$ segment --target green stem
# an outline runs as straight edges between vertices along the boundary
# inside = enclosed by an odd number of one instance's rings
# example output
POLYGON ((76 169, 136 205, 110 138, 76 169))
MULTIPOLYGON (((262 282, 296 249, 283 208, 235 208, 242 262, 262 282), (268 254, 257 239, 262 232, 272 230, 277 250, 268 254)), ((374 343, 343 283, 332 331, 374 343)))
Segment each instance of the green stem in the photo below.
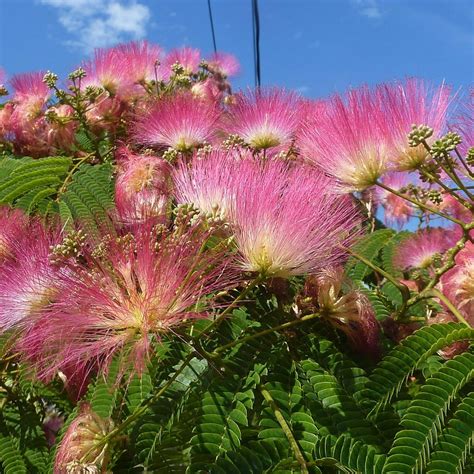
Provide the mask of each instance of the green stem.
POLYGON ((301 474, 310 474, 306 464, 306 461, 294 436, 291 429, 285 419, 281 411, 278 407, 272 396, 269 391, 260 385, 259 388, 260 392, 272 410, 275 417, 283 431, 289 442, 291 448, 301 468, 301 474))
POLYGON ((398 289, 401 294, 403 301, 402 309, 404 311, 406 303, 410 297, 410 291, 408 287, 404 284, 399 281, 387 272, 363 256, 352 250, 348 248, 348 251, 351 255, 365 264, 384 277, 394 285, 398 289))
POLYGON ((105 445, 119 434, 132 423, 146 412, 150 404, 163 395, 185 369, 188 365, 195 355, 194 350, 184 359, 181 366, 166 383, 163 387, 150 398, 145 401, 131 414, 120 424, 105 436, 99 440, 93 445, 89 451, 84 454, 83 459, 86 459, 91 452, 98 447, 101 447, 105 445))
POLYGON ((443 274, 455 266, 455 257, 464 247, 466 242, 471 239, 469 233, 471 228, 474 228, 474 223, 470 223, 464 230, 463 235, 457 243, 451 249, 446 252, 446 260, 442 267, 436 269, 433 277, 423 289, 417 294, 408 300, 407 307, 409 307, 415 304, 419 301, 428 297, 431 292, 439 282, 443 274))
POLYGON ((471 327, 470 325, 461 314, 458 310, 444 294, 434 287, 430 292, 432 297, 433 296, 439 298, 459 321, 469 327, 471 327))
MULTIPOLYGON (((448 194, 452 196, 458 202, 464 207, 472 211, 474 207, 471 203, 468 202, 460 196, 455 193, 453 189, 448 187, 435 175, 424 169, 420 171, 428 178, 437 184, 448 194)), ((457 182, 454 180, 458 186, 460 190, 470 195, 469 191, 464 187, 464 185, 457 182)))
POLYGON ((375 184, 387 191, 399 197, 408 201, 426 211, 436 214, 457 224, 464 228, 464 224, 463 222, 436 209, 423 203, 412 198, 394 189, 393 189, 381 182, 376 182, 375 184))
POLYGON ((474 177, 474 174, 467 165, 457 148, 456 147, 455 151, 458 158, 466 170, 468 174, 470 177, 474 177))
POLYGON ((313 319, 320 317, 319 313, 307 315, 295 320, 280 324, 280 325, 260 331, 256 333, 246 336, 219 347, 211 353, 211 357, 212 356, 219 354, 235 346, 266 335, 282 330, 292 327, 313 319))
POLYGON ((239 302, 248 295, 249 292, 262 281, 262 277, 258 277, 250 283, 234 300, 221 314, 197 335, 192 339, 195 341, 206 335, 213 329, 217 328, 222 322, 225 317, 234 309, 238 302, 239 302))

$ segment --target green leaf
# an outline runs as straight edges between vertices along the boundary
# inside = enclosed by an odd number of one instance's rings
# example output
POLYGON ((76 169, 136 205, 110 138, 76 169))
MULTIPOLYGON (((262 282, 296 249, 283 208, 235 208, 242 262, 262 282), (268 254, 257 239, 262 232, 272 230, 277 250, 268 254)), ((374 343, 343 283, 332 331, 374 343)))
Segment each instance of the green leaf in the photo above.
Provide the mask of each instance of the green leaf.
POLYGON ((453 359, 446 362, 421 388, 407 410, 401 421, 403 429, 396 435, 394 443, 389 453, 383 472, 387 473, 398 472, 402 473, 423 472, 432 447, 440 433, 450 405, 457 395, 462 387, 468 383, 474 376, 474 354, 464 353, 457 356, 453 359))
POLYGON ((427 466, 426 471, 429 474, 460 474, 463 472, 472 448, 474 444, 474 392, 471 392, 464 398, 458 406, 454 416, 449 420, 447 429, 440 435, 433 449, 431 460, 427 466))
MULTIPOLYGON (((379 229, 360 240, 353 248, 354 251, 374 263, 381 250, 394 235, 394 231, 391 229, 379 229)), ((361 262, 354 257, 351 257, 346 265, 346 272, 351 279, 355 281, 361 281, 373 271, 365 264, 361 262)))
POLYGON ((458 341, 474 339, 474 329, 459 323, 450 323, 446 324, 437 324, 423 327, 405 339, 386 356, 382 360, 374 370, 366 387, 359 396, 364 399, 364 404, 372 407, 372 415, 389 402, 393 396, 399 392, 410 375, 425 362, 428 357, 447 346, 458 341))

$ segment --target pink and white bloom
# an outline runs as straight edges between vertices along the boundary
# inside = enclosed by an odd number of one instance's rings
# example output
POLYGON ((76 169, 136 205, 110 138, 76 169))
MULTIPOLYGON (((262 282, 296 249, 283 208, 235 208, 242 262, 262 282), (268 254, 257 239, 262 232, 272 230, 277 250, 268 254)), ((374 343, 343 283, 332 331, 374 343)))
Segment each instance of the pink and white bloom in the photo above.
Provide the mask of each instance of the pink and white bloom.
POLYGON ((427 125, 434 130, 433 136, 428 139, 429 143, 439 138, 446 130, 448 108, 452 99, 450 87, 444 84, 438 87, 433 87, 421 80, 411 78, 403 82, 397 82, 380 85, 377 89, 384 111, 384 121, 391 136, 392 149, 391 158, 391 167, 398 171, 408 171, 416 169, 427 160, 428 154, 422 144, 416 147, 410 147, 408 143, 408 137, 413 125, 427 125))
POLYGON ((308 115, 301 127, 298 134, 297 145, 300 150, 303 160, 310 162, 337 180, 340 188, 344 191, 362 191, 372 186, 388 169, 390 150, 389 136, 385 126, 386 118, 376 94, 367 87, 360 88, 348 91, 344 96, 336 95, 329 99, 323 107, 320 103, 312 116, 308 115))
POLYGON ((169 163, 162 159, 154 156, 134 155, 126 149, 122 149, 122 161, 117 174, 115 190, 116 209, 121 222, 131 224, 145 221, 149 218, 165 220, 171 189, 171 171, 169 163))
POLYGON ((185 160, 181 160, 173 173, 174 191, 178 204, 192 204, 204 214, 218 217, 225 220, 229 218, 230 212, 234 205, 237 191, 237 185, 240 179, 240 171, 242 164, 233 154, 219 150, 213 150, 212 152, 203 156, 195 154, 192 161, 188 164, 185 160))
POLYGON ((45 73, 42 71, 20 74, 11 77, 10 82, 14 90, 14 94, 13 99, 16 104, 15 113, 17 115, 25 120, 37 117, 41 112, 50 96, 50 91, 47 85, 42 81, 45 73))
POLYGON ((231 77, 237 75, 240 71, 240 65, 238 61, 234 55, 226 53, 218 52, 210 56, 207 60, 208 67, 211 72, 217 73, 225 77, 231 77))
POLYGON ((24 233, 27 226, 27 217, 19 210, 14 210, 6 206, 0 206, 0 275, 1 273, 1 264, 5 261, 15 257, 15 253, 18 249, 17 241, 21 239, 22 234, 24 233))
POLYGON ((137 121, 134 132, 135 140, 139 143, 147 145, 166 147, 171 147, 180 152, 188 152, 197 147, 213 140, 216 132, 216 127, 220 117, 220 111, 216 104, 198 99, 189 93, 182 93, 175 96, 166 98, 160 101, 141 117, 137 121))
POLYGON ((380 328, 376 318, 375 312, 368 298, 358 289, 350 288, 350 284, 344 276, 344 269, 340 267, 328 267, 317 276, 309 277, 305 286, 305 296, 309 296, 315 304, 315 311, 321 312, 321 316, 338 329, 344 332, 354 349, 358 352, 377 359, 380 355, 380 328), (349 286, 349 289, 343 292, 343 285, 349 286))
POLYGON ((201 59, 201 52, 197 49, 192 48, 188 47, 181 47, 183 48, 174 49, 169 52, 166 56, 164 60, 164 67, 166 72, 167 78, 173 74, 172 70, 172 66, 178 63, 184 68, 184 72, 187 74, 197 73, 201 59))
POLYGON ((448 298, 461 312, 469 323, 474 327, 474 244, 471 242, 467 242, 464 248, 456 255, 455 260, 456 265, 442 276, 441 281, 441 288, 443 292, 448 298))
MULTIPOLYGON (((378 186, 375 189, 375 199, 376 203, 382 206, 384 211, 384 221, 390 225, 396 224, 400 227, 415 215, 415 210, 412 204, 406 200, 378 186)), ((401 190, 411 183, 410 176, 406 173, 398 173, 394 172, 386 175, 381 179, 381 182, 392 189, 399 191, 401 190)))
POLYGON ((281 149, 288 148, 293 141, 295 132, 299 122, 299 97, 291 92, 275 89, 258 89, 254 91, 250 91, 246 94, 241 93, 235 95, 229 109, 229 114, 223 126, 224 133, 238 135, 249 145, 256 150, 263 150, 276 147, 281 149))
POLYGON ((416 268, 427 268, 432 265, 434 257, 439 254, 443 254, 447 250, 455 244, 455 238, 452 231, 442 228, 432 228, 428 229, 424 229, 415 234, 408 237, 399 244, 394 259, 394 264, 402 270, 406 270, 416 268))
POLYGON ((89 269, 79 269, 64 276, 60 296, 30 330, 20 340, 19 349, 37 372, 40 378, 50 380, 65 366, 82 373, 92 366, 105 373, 113 357, 120 354, 123 367, 119 377, 128 368, 141 372, 148 361, 154 343, 173 333, 174 329, 193 319, 208 317, 208 312, 215 307, 214 297, 207 296, 215 291, 229 289, 238 281, 235 272, 230 265, 230 257, 223 249, 203 252, 202 246, 209 236, 197 223, 180 234, 165 232, 158 237, 150 226, 140 226, 135 233, 118 240, 112 239, 101 256, 88 263, 89 269))
POLYGON ((162 62, 164 54, 162 49, 158 45, 152 44, 144 40, 140 41, 136 41, 118 45, 113 48, 118 57, 124 62, 125 68, 125 72, 130 82, 137 84, 145 82, 143 81, 159 80, 163 79, 163 67, 160 63, 162 62))
POLYGON ((122 96, 128 94, 132 86, 129 73, 129 66, 124 60, 123 55, 117 48, 109 48, 107 49, 96 49, 92 60, 85 62, 82 66, 86 73, 86 77, 80 80, 80 85, 81 89, 91 86, 104 88, 109 94, 122 96))
POLYGON ((108 453, 110 448, 110 444, 99 445, 103 438, 112 431, 114 424, 111 419, 102 418, 92 410, 91 405, 87 402, 82 402, 78 414, 68 427, 56 453, 54 468, 54 474, 66 474, 84 472, 106 472, 109 459, 108 453))
POLYGON ((239 170, 239 187, 231 219, 237 247, 240 254, 240 265, 243 270, 258 273, 268 277, 285 277, 296 275, 318 273, 327 266, 337 264, 344 260, 346 253, 345 248, 353 241, 360 219, 357 211, 349 198, 334 193, 332 180, 308 167, 289 168, 284 162, 271 160, 263 164, 248 160, 245 167, 239 170))
POLYGON ((15 240, 11 239, 10 244, 15 258, 7 260, 0 268, 0 331, 4 331, 14 327, 24 327, 32 323, 35 318, 39 316, 58 295, 59 287, 59 270, 50 262, 50 247, 58 243, 58 234, 44 229, 39 223, 34 222, 18 236, 15 240))

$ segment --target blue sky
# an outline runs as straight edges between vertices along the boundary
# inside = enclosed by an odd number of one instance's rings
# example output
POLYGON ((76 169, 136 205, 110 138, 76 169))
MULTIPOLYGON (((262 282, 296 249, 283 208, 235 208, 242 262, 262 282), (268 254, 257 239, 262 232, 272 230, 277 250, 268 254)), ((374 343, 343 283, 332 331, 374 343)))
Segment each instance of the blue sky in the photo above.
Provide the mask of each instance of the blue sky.
MULTIPOLYGON (((474 80, 474 0, 260 0, 262 79, 263 85, 279 85, 298 90, 309 97, 322 96, 367 82, 374 83, 407 76, 418 76, 437 82, 444 80, 456 87, 466 88, 474 80)), ((132 39, 144 38, 162 45, 167 49, 185 44, 200 48, 206 54, 213 50, 206 0, 0 0, 0 65, 10 74, 41 69, 48 69, 64 75, 80 63, 95 46, 103 46, 132 39)), ((236 87, 252 86, 254 78, 252 50, 251 0, 212 0, 218 49, 234 53, 241 61, 243 72, 234 82, 236 87)))

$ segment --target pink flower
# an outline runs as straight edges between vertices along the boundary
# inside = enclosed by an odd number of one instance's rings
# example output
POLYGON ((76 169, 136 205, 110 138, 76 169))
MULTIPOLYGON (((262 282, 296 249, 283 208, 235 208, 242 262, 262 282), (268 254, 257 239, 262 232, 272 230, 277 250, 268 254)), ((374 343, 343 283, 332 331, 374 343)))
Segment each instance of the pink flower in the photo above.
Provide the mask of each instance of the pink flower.
POLYGON ((50 261, 50 247, 58 242, 58 234, 45 230, 39 223, 34 222, 15 239, 10 239, 11 250, 15 258, 6 261, 0 268, 0 331, 4 331, 14 327, 23 327, 31 323, 39 314, 43 312, 58 295, 58 283, 59 275, 58 270, 50 261))
POLYGON ((181 160, 173 174, 173 178, 175 189, 175 196, 179 204, 192 204, 204 214, 224 219, 228 218, 236 198, 236 186, 240 178, 240 170, 243 166, 233 154, 218 150, 215 150, 203 156, 195 153, 192 161, 189 165, 185 160, 181 160))
POLYGON ((444 84, 436 88, 432 87, 424 81, 415 79, 408 79, 404 82, 397 82, 380 85, 377 90, 384 109, 384 121, 391 138, 393 148, 392 152, 391 165, 395 170, 402 171, 415 169, 426 161, 428 154, 422 144, 416 147, 408 147, 408 137, 413 125, 426 125, 434 129, 434 135, 427 141, 432 142, 441 136, 445 130, 447 114, 450 103, 450 88, 444 84))
POLYGON ((443 292, 448 298, 462 313, 470 324, 474 326, 474 244, 471 242, 467 242, 464 248, 456 255, 455 260, 456 265, 442 276, 441 281, 441 288, 443 292))
POLYGON ((227 53, 217 52, 212 55, 207 61, 208 67, 210 71, 220 74, 226 77, 230 77, 234 76, 238 74, 240 70, 240 65, 236 57, 232 55, 227 53))
POLYGON ((203 243, 209 238, 209 234, 202 231, 199 222, 182 233, 177 231, 170 233, 165 231, 157 238, 155 229, 142 225, 135 234, 129 234, 117 239, 111 239, 88 264, 89 268, 64 274, 60 296, 30 330, 20 339, 19 349, 43 379, 48 380, 66 366, 82 373, 92 366, 97 367, 100 373, 106 372, 113 357, 121 353, 122 369, 119 378, 127 368, 141 372, 147 362, 154 345, 164 337, 172 335, 176 328, 195 318, 207 318, 209 310, 216 307, 214 299, 210 294, 218 290, 225 290, 237 283, 236 272, 229 267, 230 258, 223 249, 202 251, 203 243))
POLYGON ((78 414, 68 427, 57 451, 54 466, 54 474, 66 474, 82 472, 106 472, 109 455, 110 446, 107 442, 102 446, 98 444, 108 434, 112 431, 114 425, 111 419, 106 419, 101 417, 94 412, 88 402, 82 402, 78 414))
POLYGON ((447 250, 454 245, 455 240, 451 231, 441 228, 432 228, 430 229, 424 229, 415 234, 408 237, 399 244, 397 251, 394 257, 394 264, 400 269, 405 270, 415 268, 427 268, 432 265, 434 257, 439 254, 443 254, 447 250))
POLYGON ((157 45, 151 44, 144 40, 142 41, 137 41, 119 45, 114 47, 114 51, 124 63, 126 68, 125 72, 128 78, 131 83, 141 83, 145 81, 156 80, 161 80, 163 77, 163 67, 159 65, 163 56, 163 50, 157 45))
POLYGON ((334 183, 328 178, 310 168, 305 167, 289 168, 282 162, 272 160, 262 165, 247 159, 239 170, 239 185, 234 209, 231 217, 237 246, 240 253, 240 266, 247 271, 259 273, 268 277, 286 277, 293 275, 317 273, 329 265, 333 265, 344 260, 346 253, 344 249, 354 238, 354 233, 360 221, 359 215, 349 198, 334 194, 332 190, 334 183))
MULTIPOLYGON (((468 150, 472 147, 474 147, 474 87, 472 87, 461 105, 461 113, 457 116, 453 122, 452 127, 455 132, 459 133, 462 139, 462 143, 458 147, 458 149, 463 156, 467 155, 468 150)), ((460 165, 459 170, 465 174, 465 169, 460 165)))
MULTIPOLYGON (((0 206, 0 265, 4 262, 15 257, 15 253, 18 249, 16 243, 25 231, 27 224, 27 217, 19 210, 14 210, 5 206, 0 206)), ((2 267, 0 266, 0 275, 2 267)))
POLYGON ((380 357, 380 328, 376 318, 375 312, 368 298, 359 290, 351 288, 343 293, 343 285, 348 283, 344 276, 344 271, 342 267, 328 267, 318 276, 309 278, 305 286, 306 296, 310 296, 316 304, 316 311, 321 312, 321 316, 346 334, 351 344, 357 352, 376 358, 380 357))
POLYGON ((165 218, 170 194, 170 165, 163 159, 153 156, 134 155, 124 148, 121 152, 125 158, 118 171, 115 190, 116 206, 120 221, 129 224, 145 221, 149 218, 165 218))
POLYGON ((242 138, 248 145, 257 150, 263 150, 274 147, 287 148, 291 145, 299 120, 299 99, 295 94, 277 89, 258 89, 245 94, 241 93, 236 95, 233 102, 229 108, 229 115, 223 126, 224 131, 228 134, 235 134, 242 138))
MULTIPOLYGON (((382 188, 377 186, 375 189, 375 197, 376 203, 381 205, 384 210, 384 221, 390 225, 395 224, 400 227, 415 215, 415 211, 411 203, 382 188)), ((411 181, 409 175, 405 173, 391 173, 384 176, 381 180, 383 183, 392 189, 399 191, 409 185, 411 181)))
POLYGON ((201 58, 201 54, 199 50, 188 47, 185 47, 177 49, 171 50, 167 55, 164 61, 164 68, 166 69, 166 73, 168 77, 173 74, 172 70, 172 66, 178 63, 184 68, 184 73, 189 74, 196 73, 198 69, 200 62, 201 58))
POLYGON ((367 86, 348 91, 344 96, 336 95, 326 102, 325 106, 319 104, 314 109, 314 114, 308 114, 298 134, 297 145, 301 152, 302 157, 336 179, 343 191, 362 191, 373 185, 387 171, 390 148, 389 136, 385 126, 386 118, 376 95, 367 86))
POLYGON ((49 98, 50 94, 48 86, 43 82, 44 72, 42 71, 20 74, 19 74, 12 77, 10 81, 14 89, 14 96, 13 98, 17 105, 15 112, 25 118, 36 117, 41 111, 49 98))
POLYGON ((124 60, 123 55, 117 48, 109 48, 107 49, 96 49, 92 60, 85 62, 82 66, 86 73, 86 77, 79 80, 81 89, 91 86, 104 88, 109 94, 122 96, 128 94, 132 86, 132 82, 129 75, 130 67, 124 60))
POLYGON ((138 143, 156 146, 171 147, 180 152, 188 152, 198 146, 210 141, 214 138, 216 127, 220 116, 220 112, 216 104, 194 98, 190 93, 182 93, 175 96, 161 100, 138 120, 135 127, 135 139, 138 143))

